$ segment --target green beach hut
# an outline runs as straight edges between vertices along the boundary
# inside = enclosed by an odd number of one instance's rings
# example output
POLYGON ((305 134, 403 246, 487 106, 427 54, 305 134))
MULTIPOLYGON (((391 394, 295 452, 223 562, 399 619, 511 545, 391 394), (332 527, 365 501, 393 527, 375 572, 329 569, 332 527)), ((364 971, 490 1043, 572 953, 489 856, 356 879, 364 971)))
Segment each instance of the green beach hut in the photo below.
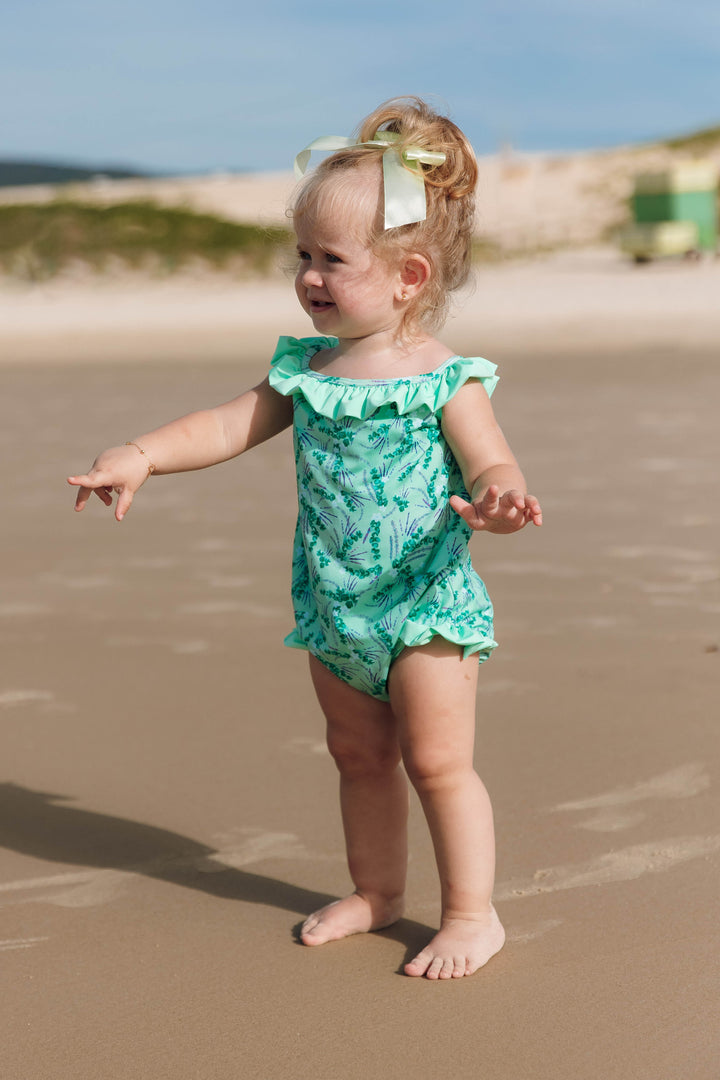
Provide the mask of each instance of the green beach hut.
POLYGON ((718 168, 713 161, 695 160, 681 163, 662 171, 637 174, 632 199, 633 224, 623 230, 620 239, 621 249, 640 261, 671 255, 688 255, 706 252, 715 253, 718 247, 718 168))

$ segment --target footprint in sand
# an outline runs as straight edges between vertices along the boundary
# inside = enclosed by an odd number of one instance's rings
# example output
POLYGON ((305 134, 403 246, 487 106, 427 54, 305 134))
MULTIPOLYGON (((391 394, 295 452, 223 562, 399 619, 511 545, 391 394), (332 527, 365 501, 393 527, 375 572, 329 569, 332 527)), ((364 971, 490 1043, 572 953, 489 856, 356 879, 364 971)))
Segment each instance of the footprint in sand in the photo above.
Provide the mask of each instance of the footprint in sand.
POLYGON ((20 690, 11 690, 0 692, 0 708, 10 708, 30 704, 46 704, 54 701, 54 695, 49 691, 30 689, 22 689, 20 690))
POLYGON ((38 937, 0 940, 0 952, 8 951, 12 951, 31 948, 40 943, 50 939, 46 936, 42 937, 38 937))
POLYGON ((615 832, 636 824, 647 816, 642 810, 627 810, 631 806, 653 800, 690 798, 707 789, 710 784, 710 779, 702 763, 688 763, 650 779, 587 798, 563 803, 553 808, 553 812, 575 812, 594 811, 589 817, 578 823, 576 827, 602 832, 615 832))
MULTIPOLYGON (((693 859, 706 858, 720 851, 720 835, 675 837, 619 849, 580 863, 537 870, 531 878, 518 878, 497 884, 494 894, 495 901, 502 902, 577 888, 611 884, 634 880, 645 875, 664 872, 693 859)), ((644 781, 583 799, 566 802, 554 807, 552 812, 591 813, 578 827, 600 831, 614 832, 635 824, 646 817, 643 811, 630 809, 641 803, 654 800, 691 798, 710 787, 710 779, 702 763, 688 763, 644 781)), ((551 920, 528 929, 515 931, 510 938, 518 943, 531 941, 557 926, 559 922, 551 920)))
POLYGON ((562 920, 556 919, 551 919, 542 921, 531 927, 525 930, 521 928, 515 928, 509 931, 507 937, 508 942, 512 944, 525 944, 535 940, 543 936, 548 932, 562 925, 562 920))
POLYGON ((583 863, 537 870, 532 878, 511 880, 497 886, 493 898, 501 902, 576 888, 610 884, 634 880, 646 874, 664 872, 693 859, 706 857, 720 851, 720 835, 675 838, 632 846, 602 855, 583 863))

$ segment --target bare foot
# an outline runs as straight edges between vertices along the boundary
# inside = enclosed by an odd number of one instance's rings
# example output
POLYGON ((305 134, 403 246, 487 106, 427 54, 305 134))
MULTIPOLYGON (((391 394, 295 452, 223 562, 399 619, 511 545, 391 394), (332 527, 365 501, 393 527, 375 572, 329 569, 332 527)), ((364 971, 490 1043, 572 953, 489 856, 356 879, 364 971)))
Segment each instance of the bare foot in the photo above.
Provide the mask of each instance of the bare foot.
POLYGON ((493 907, 487 916, 457 917, 443 917, 440 931, 422 951, 404 967, 405 974, 416 977, 425 975, 430 980, 457 978, 472 974, 481 967, 502 948, 505 940, 505 932, 493 907))
POLYGON ((383 900, 371 900, 357 893, 353 893, 349 896, 328 905, 308 917, 301 928, 300 936, 303 943, 312 946, 322 944, 356 934, 381 929, 397 921, 402 915, 404 908, 402 898, 393 901, 383 900))

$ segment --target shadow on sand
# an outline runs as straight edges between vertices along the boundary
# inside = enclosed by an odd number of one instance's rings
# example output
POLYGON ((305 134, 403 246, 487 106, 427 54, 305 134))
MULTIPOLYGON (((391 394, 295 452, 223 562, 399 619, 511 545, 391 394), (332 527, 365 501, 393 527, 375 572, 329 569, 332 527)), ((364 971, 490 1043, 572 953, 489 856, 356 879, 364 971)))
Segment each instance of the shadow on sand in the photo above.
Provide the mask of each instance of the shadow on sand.
MULTIPOLYGON (((35 791, 12 783, 2 783, 0 787, 0 846, 42 860, 104 870, 122 871, 160 880, 225 899, 272 906, 303 917, 336 898, 277 879, 221 864, 216 850, 188 837, 157 827, 68 805, 70 796, 35 791)), ((379 933, 406 946, 410 959, 425 944, 431 931, 427 926, 404 919, 379 933)), ((299 923, 293 929, 298 942, 299 923)))

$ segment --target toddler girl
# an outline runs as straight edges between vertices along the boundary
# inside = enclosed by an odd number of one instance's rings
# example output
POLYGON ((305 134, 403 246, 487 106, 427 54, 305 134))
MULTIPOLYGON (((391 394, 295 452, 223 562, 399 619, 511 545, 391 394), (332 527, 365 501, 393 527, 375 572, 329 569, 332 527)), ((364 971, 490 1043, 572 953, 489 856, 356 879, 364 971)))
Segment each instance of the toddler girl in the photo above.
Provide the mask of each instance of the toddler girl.
POLYGON ((293 424, 299 500, 292 587, 296 626, 285 642, 308 651, 313 685, 327 721, 327 742, 340 774, 340 800, 353 893, 307 917, 301 939, 309 946, 388 926, 403 915, 409 778, 420 799, 431 833, 441 885, 441 929, 404 970, 409 975, 441 980, 472 974, 503 946, 504 932, 491 902, 494 871, 493 821, 488 795, 472 766, 478 666, 494 648, 491 602, 467 555, 472 530, 509 533, 542 521, 538 500, 525 493, 524 479, 496 421, 488 398, 496 383, 495 367, 484 359, 458 357, 433 335, 445 316, 449 295, 466 281, 469 271, 477 168, 472 149, 460 129, 415 97, 384 104, 362 123, 357 139, 320 138, 297 157, 301 172, 312 149, 335 149, 301 184, 292 209, 298 255, 296 295, 320 336, 302 339, 281 338, 267 378, 255 388, 216 408, 191 414, 99 455, 88 474, 68 478, 79 489, 75 508, 82 511, 93 490, 108 507, 117 493, 116 518, 121 521, 148 475, 203 468, 238 455, 293 424))

